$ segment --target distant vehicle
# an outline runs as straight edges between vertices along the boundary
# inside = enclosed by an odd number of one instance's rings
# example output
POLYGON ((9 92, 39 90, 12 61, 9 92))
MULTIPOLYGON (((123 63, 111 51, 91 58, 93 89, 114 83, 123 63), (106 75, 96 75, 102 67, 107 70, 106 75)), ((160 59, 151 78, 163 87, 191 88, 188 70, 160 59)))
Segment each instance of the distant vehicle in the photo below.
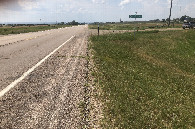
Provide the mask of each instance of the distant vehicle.
POLYGON ((190 22, 190 26, 193 30, 195 27, 195 22, 190 22))
POLYGON ((189 28, 190 30, 190 23, 184 23, 182 26, 183 29, 189 28))
POLYGON ((183 29, 189 28, 190 29, 194 29, 195 27, 195 22, 186 22, 188 23, 184 23, 182 26, 183 29))

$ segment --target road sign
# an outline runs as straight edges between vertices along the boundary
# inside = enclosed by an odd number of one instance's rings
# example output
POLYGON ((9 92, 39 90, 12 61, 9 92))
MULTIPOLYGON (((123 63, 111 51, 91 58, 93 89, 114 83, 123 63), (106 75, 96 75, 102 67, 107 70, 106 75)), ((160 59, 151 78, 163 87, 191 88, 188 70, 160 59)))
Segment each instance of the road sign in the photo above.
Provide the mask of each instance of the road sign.
POLYGON ((142 15, 129 15, 129 18, 142 18, 142 15))

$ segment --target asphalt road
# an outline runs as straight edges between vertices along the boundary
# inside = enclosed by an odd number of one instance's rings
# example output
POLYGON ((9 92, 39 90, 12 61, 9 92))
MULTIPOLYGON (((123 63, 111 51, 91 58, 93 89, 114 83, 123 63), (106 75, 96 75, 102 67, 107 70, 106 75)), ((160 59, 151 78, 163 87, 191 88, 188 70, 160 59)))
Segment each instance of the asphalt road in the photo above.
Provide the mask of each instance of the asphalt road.
POLYGON ((79 107, 81 103, 83 103, 85 95, 85 87, 87 72, 87 62, 86 58, 87 54, 87 42, 88 30, 87 26, 76 26, 78 27, 64 28, 55 30, 40 32, 26 34, 14 35, 4 37, 0 37, 0 92, 13 82, 22 76, 23 74, 34 66, 45 57, 65 42, 65 44, 54 53, 22 80, 1 97, 0 98, 0 128, 77 128, 81 128, 85 123, 83 120, 79 107))
POLYGON ((83 33, 84 27, 80 26, 81 27, 74 27, 62 29, 33 33, 26 34, 22 34, 11 36, 0 37, 0 43, 5 45, 0 47, 0 90, 4 89, 5 87, 16 79, 18 78, 26 71, 47 55, 52 51, 71 37, 71 36, 76 35, 80 33, 83 33), (9 40, 4 40, 4 39, 8 39, 9 40))

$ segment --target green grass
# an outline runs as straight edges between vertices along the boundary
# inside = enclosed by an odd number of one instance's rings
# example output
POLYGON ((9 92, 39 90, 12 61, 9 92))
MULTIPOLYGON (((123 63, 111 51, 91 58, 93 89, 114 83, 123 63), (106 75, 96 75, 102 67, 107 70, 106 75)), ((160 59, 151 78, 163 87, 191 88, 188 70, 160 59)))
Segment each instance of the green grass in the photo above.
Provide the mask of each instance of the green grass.
POLYGON ((137 33, 135 38, 129 35, 131 33, 117 34, 111 34, 91 37, 92 44, 92 48, 94 51, 94 61, 97 71, 93 74, 97 81, 96 83, 102 88, 102 100, 104 104, 104 113, 105 117, 103 121, 104 122, 102 126, 105 128, 181 128, 195 128, 195 35, 195 31, 169 31, 163 32, 153 31, 151 32, 143 32, 137 33))
POLYGON ((31 32, 35 32, 47 30, 60 28, 65 27, 70 27, 70 25, 52 25, 50 26, 32 26, 28 27, 28 26, 12 27, 13 28, 9 27, 4 27, 0 28, 0 35, 16 34, 25 33, 31 32))
MULTIPOLYGON (((164 25, 161 23, 130 23, 128 24, 102 24, 99 26, 100 28, 100 30, 133 30, 134 28, 139 30, 152 29, 163 29, 168 28, 167 26, 161 27, 164 25)), ((98 28, 98 25, 89 25, 89 28, 92 29, 96 29, 98 28)), ((175 24, 174 28, 180 28, 183 26, 180 24, 175 24)), ((173 26, 169 27, 172 28, 172 27, 173 26)))

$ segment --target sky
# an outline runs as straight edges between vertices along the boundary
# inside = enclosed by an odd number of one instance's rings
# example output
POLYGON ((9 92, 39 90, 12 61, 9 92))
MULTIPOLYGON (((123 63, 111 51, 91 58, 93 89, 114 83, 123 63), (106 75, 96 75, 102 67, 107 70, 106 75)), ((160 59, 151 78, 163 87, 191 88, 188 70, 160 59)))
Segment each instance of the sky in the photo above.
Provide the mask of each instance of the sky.
MULTIPOLYGON (((53 22, 69 22, 75 20, 79 22, 119 22, 120 18, 124 21, 133 21, 136 19, 130 19, 128 15, 134 15, 136 11, 138 15, 142 15, 144 17, 141 19, 137 19, 143 21, 157 19, 165 19, 169 17, 170 1, 172 0, 0 0, 0 23, 17 22, 38 22, 42 23, 53 22)), ((173 0, 172 18, 176 18, 185 15, 192 17, 195 17, 195 0, 173 0)))

